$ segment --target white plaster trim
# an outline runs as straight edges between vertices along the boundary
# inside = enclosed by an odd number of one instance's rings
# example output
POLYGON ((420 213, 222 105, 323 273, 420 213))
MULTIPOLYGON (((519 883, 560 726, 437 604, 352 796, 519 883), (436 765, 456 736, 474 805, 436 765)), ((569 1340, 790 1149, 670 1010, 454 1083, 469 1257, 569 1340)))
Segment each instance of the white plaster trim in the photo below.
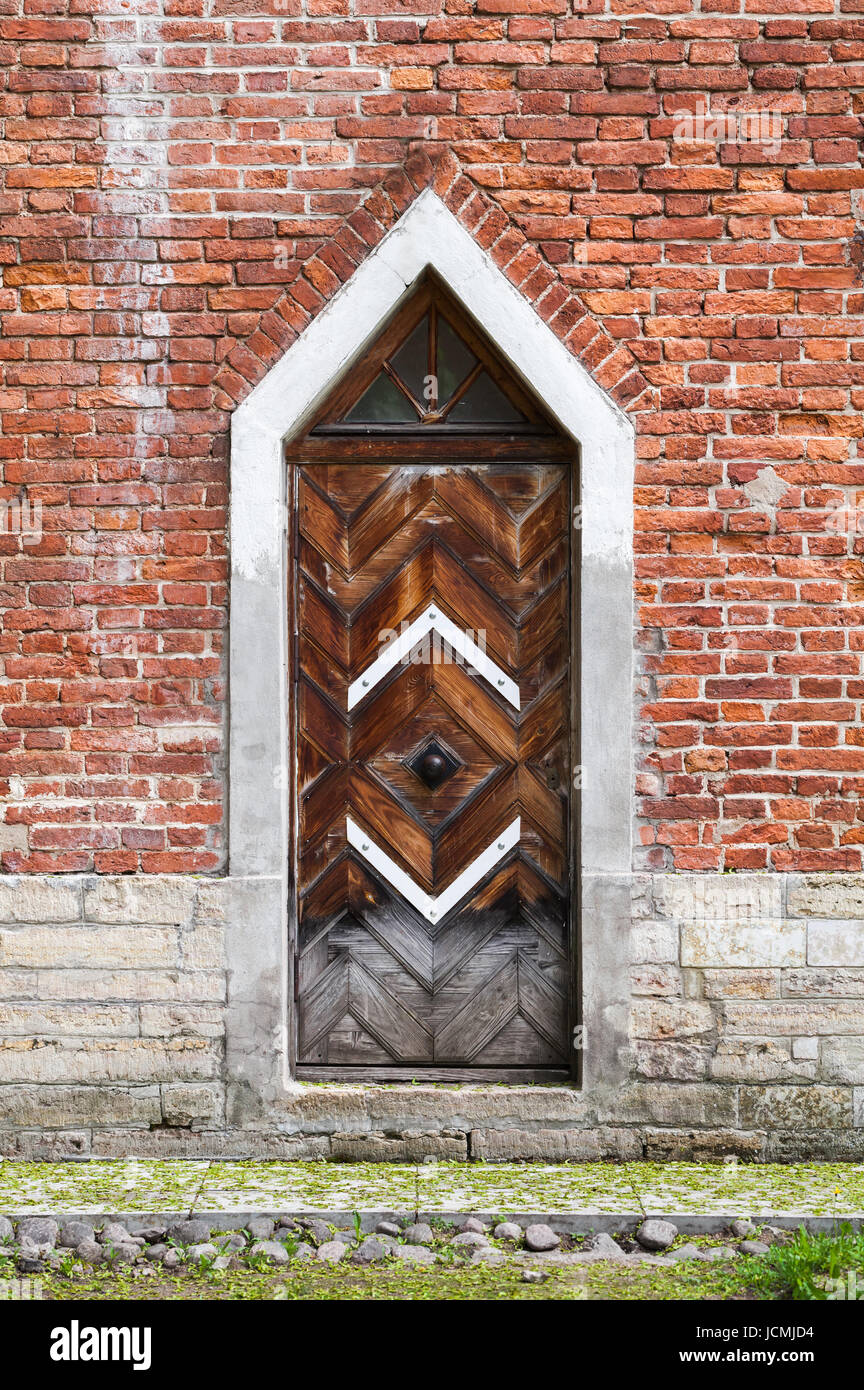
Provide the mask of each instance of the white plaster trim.
POLYGON ((520 708, 519 687, 488 657, 482 649, 436 607, 432 605, 403 631, 389 642, 385 649, 349 687, 347 706, 349 711, 365 698, 396 665, 405 660, 415 645, 434 629, 468 667, 481 676, 516 709, 520 708))
POLYGON ((580 492, 579 648, 574 693, 578 693, 581 786, 578 824, 582 911, 582 965, 585 1024, 592 1036, 609 1038, 608 1049, 595 1044, 584 1056, 583 1086, 606 1084, 626 1053, 626 1022, 619 984, 626 979, 630 917, 625 905, 631 866, 632 788, 631 764, 633 623, 632 572, 634 433, 630 418, 616 406, 431 190, 423 192, 279 361, 234 412, 231 441, 231 554, 229 824, 230 871, 246 881, 272 881, 278 906, 263 921, 251 960, 247 916, 233 918, 227 945, 230 976, 242 981, 242 1000, 229 980, 229 1031, 233 1039, 231 1071, 243 1094, 273 1095, 288 1079, 287 1038, 288 787, 286 517, 283 442, 297 434, 337 381, 364 352, 425 270, 432 269, 578 447, 580 492), (260 1047, 260 1037, 284 1037, 277 1064, 260 1047), (617 968, 609 970, 610 933, 614 938, 617 968))
POLYGON ((437 896, 428 895, 348 816, 347 821, 347 837, 350 844, 422 915, 431 922, 439 921, 484 878, 487 873, 519 842, 521 821, 518 817, 479 855, 469 864, 447 889, 437 896))

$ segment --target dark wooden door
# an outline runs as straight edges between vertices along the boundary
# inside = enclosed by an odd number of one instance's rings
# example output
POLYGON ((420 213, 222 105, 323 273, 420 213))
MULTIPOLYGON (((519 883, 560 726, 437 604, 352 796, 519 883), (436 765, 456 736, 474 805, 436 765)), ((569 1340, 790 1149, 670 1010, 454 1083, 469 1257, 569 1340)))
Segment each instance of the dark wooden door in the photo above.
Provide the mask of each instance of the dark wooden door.
POLYGON ((298 1072, 302 1075, 558 1077, 569 1062, 570 934, 570 464, 532 460, 485 463, 300 463, 294 466, 296 646, 296 999, 298 1072))

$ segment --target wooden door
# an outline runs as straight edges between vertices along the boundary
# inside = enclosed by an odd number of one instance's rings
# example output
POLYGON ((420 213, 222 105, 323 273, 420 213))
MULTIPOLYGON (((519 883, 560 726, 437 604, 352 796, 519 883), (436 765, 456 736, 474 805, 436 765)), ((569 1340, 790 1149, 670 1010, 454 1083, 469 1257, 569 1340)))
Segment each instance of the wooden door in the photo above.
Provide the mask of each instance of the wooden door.
POLYGON ((292 556, 294 611, 296 1005, 298 1074, 305 1077, 558 1079, 570 1066, 571 935, 570 790, 571 778, 571 463, 550 447, 484 449, 479 441, 451 462, 430 446, 428 458, 392 461, 394 450, 366 437, 355 462, 327 460, 328 442, 320 438, 292 464, 295 533, 292 556))

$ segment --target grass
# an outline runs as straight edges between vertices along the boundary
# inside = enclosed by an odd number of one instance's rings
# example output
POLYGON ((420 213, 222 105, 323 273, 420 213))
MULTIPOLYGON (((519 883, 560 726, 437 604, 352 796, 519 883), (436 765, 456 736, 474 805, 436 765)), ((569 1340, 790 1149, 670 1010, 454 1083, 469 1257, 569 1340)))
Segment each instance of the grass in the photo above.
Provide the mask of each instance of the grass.
MULTIPOLYGON (((614 1262, 545 1267, 543 1283, 522 1282, 523 1263, 514 1261, 501 1266, 467 1266, 453 1258, 431 1268, 408 1268, 394 1264, 369 1267, 298 1262, 276 1269, 249 1260, 245 1268, 217 1271, 203 1263, 169 1272, 158 1265, 86 1268, 71 1261, 62 1270, 46 1271, 37 1276, 43 1300, 60 1301, 538 1301, 616 1300, 621 1301, 718 1301, 774 1297, 768 1290, 758 1292, 742 1274, 743 1261, 713 1264, 689 1262, 666 1268, 654 1266, 618 1266, 614 1262)), ((0 1280, 15 1277, 13 1261, 0 1259, 0 1280)))
POLYGON ((821 1232, 810 1234, 801 1227, 788 1245, 772 1247, 766 1256, 747 1261, 747 1273, 762 1297, 804 1301, 817 1301, 850 1297, 864 1298, 864 1232, 855 1232, 849 1225, 843 1225, 835 1233, 821 1232))

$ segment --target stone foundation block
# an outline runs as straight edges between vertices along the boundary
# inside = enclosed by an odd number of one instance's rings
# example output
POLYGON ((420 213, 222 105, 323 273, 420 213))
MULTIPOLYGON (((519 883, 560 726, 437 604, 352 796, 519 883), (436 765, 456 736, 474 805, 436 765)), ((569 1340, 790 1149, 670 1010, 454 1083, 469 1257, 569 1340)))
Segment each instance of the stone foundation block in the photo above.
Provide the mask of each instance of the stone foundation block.
POLYGON ((478 1129, 471 1132, 471 1159, 493 1162, 503 1162, 515 1160, 531 1160, 541 1162, 620 1160, 636 1159, 642 1157, 642 1144, 637 1131, 619 1128, 589 1129, 551 1129, 544 1128, 532 1131, 520 1130, 478 1129))

